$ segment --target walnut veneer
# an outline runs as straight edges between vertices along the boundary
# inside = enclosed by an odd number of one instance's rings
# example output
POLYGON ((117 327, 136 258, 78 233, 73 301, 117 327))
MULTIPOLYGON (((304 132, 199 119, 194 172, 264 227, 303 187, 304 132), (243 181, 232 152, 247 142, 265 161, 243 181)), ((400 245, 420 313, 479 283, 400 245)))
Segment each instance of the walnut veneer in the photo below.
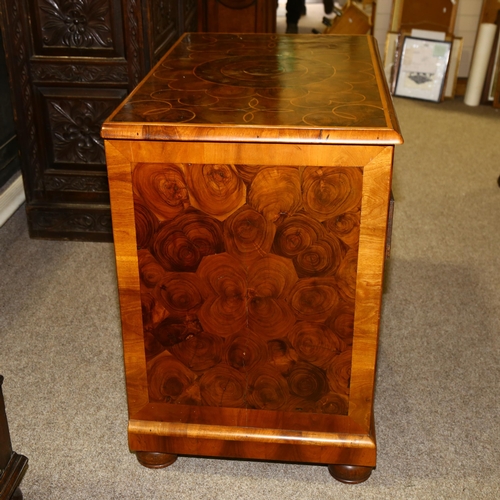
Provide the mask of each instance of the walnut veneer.
POLYGON ((373 40, 367 36, 186 34, 104 124, 122 318, 129 411, 129 445, 143 465, 154 468, 170 465, 178 454, 290 461, 328 464, 330 473, 341 481, 355 483, 367 479, 376 462, 376 445, 372 411, 383 272, 387 234, 393 150, 402 141, 373 40))

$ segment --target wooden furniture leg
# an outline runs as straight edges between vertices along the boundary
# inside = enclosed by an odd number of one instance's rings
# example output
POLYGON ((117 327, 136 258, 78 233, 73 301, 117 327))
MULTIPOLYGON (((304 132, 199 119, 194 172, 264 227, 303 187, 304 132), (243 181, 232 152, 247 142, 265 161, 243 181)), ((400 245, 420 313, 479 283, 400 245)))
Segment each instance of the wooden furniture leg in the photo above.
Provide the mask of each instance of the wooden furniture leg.
POLYGON ((167 454, 169 453, 153 452, 136 452, 136 457, 140 464, 148 468, 155 469, 165 468, 173 464, 177 459, 177 455, 167 454))
POLYGON ((333 464, 328 466, 328 469, 331 475, 337 480, 344 483, 351 484, 357 484, 361 483, 365 481, 369 478, 374 467, 359 466, 351 465, 345 465, 333 464))
POLYGON ((19 487, 21 481, 27 468, 28 459, 22 455, 13 452, 10 437, 6 415, 3 394, 2 390, 3 376, 0 375, 0 500, 22 500, 23 496, 19 487))

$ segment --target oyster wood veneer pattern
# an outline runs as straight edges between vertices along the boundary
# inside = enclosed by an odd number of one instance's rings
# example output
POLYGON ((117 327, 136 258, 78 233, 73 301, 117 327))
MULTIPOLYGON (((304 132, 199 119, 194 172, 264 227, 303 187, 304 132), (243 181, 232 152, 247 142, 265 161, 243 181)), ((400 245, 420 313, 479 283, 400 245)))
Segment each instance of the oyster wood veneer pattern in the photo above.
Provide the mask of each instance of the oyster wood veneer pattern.
POLYGON ((367 480, 376 462, 373 401, 383 273, 387 236, 393 149, 402 139, 372 38, 366 36, 186 34, 103 125, 109 178, 120 297, 129 413, 129 445, 141 464, 154 468, 170 466, 179 454, 328 464, 331 475, 350 484, 367 480))
POLYGON ((362 168, 322 167, 254 166, 252 177, 246 165, 162 164, 136 164, 133 174, 137 242, 150 401, 213 406, 347 414, 348 404, 362 177, 362 168))

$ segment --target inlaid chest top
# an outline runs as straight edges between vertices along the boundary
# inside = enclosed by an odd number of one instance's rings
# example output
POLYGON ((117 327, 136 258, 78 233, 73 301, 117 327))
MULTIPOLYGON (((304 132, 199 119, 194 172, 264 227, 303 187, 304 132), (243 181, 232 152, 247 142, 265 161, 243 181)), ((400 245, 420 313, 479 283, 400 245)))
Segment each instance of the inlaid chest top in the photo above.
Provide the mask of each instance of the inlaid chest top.
POLYGON ((171 50, 138 87, 104 124, 102 134, 104 138, 129 139, 290 142, 329 143, 362 143, 397 144, 402 142, 391 101, 382 76, 373 38, 366 36, 244 34, 186 34, 171 50))

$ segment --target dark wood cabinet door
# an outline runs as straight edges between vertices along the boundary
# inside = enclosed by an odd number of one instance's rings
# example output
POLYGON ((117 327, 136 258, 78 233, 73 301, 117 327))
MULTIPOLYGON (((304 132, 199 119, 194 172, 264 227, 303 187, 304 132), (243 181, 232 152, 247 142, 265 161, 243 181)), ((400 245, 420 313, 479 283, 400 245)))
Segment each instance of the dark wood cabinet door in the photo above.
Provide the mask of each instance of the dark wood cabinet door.
POLYGON ((12 89, 12 95, 20 147, 30 233, 32 237, 96 240, 112 240, 109 210, 109 195, 103 141, 100 136, 100 129, 104 120, 187 28, 193 27, 197 6, 195 1, 162 0, 0 0, 5 48, 12 89))
POLYGON ((199 0, 199 30, 206 32, 231 33, 274 33, 276 30, 276 12, 277 6, 275 0, 199 0))
POLYGON ((8 73, 5 61, 5 53, 3 47, 3 40, 0 33, 0 95, 5 97, 0 100, 0 189, 8 183, 11 178, 19 172, 20 168, 18 154, 18 145, 13 118, 13 113, 11 100, 9 97, 10 90, 8 73))

